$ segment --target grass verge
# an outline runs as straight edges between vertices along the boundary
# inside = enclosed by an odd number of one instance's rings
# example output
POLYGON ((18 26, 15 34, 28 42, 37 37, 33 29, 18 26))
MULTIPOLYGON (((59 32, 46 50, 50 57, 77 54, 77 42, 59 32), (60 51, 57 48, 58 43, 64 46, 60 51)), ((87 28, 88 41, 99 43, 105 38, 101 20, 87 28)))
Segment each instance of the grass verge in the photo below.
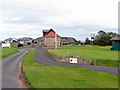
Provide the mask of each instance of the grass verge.
POLYGON ((28 83, 30 83, 30 87, 33 88, 117 88, 118 86, 118 76, 113 74, 97 71, 95 71, 87 69, 75 67, 69 67, 57 66, 41 65, 37 64, 34 59, 34 56, 36 52, 37 51, 33 49, 29 49, 29 53, 26 56, 23 61, 23 70, 25 73, 26 78, 28 83))
POLYGON ((0 48, 0 58, 4 58, 10 55, 14 54, 18 52, 18 50, 14 48, 0 48))
POLYGON ((74 46, 68 47, 62 46, 64 47, 58 47, 60 48, 56 50, 56 49, 47 50, 49 51, 49 52, 54 54, 60 57, 61 56, 66 56, 73 55, 80 56, 86 59, 91 60, 96 60, 96 65, 107 66, 114 67, 118 67, 118 51, 113 51, 109 49, 112 47, 108 46, 104 46, 106 47, 100 46, 74 46))

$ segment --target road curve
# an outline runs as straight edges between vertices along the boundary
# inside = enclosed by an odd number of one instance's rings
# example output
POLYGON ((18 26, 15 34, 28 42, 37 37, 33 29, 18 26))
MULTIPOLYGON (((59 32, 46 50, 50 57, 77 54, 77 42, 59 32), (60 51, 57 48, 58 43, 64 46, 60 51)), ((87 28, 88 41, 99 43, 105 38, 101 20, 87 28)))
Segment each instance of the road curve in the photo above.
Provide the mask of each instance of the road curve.
POLYGON ((6 58, 2 60, 2 88, 25 88, 25 87, 22 82, 22 80, 21 82, 19 78, 20 72, 20 63, 25 55, 26 55, 28 51, 23 49, 19 49, 19 52, 6 58))
POLYGON ((47 54, 43 52, 45 51, 42 49, 38 49, 40 50, 37 50, 35 57, 34 57, 36 61, 40 64, 47 65, 61 66, 75 67, 79 67, 80 67, 93 70, 105 72, 109 73, 118 74, 118 68, 110 67, 102 66, 98 66, 94 67, 93 65, 80 65, 78 66, 78 65, 65 62, 59 62, 54 59, 47 54))

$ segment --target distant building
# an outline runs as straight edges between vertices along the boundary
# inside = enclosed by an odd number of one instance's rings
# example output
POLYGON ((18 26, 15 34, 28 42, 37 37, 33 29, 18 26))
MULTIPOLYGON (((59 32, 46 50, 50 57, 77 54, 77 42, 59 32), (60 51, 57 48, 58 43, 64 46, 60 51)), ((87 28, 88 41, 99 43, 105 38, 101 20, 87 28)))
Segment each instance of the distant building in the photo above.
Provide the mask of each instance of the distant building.
POLYGON ((59 46, 61 45, 61 37, 52 29, 48 30, 43 30, 43 36, 41 37, 39 37, 33 40, 36 41, 39 46, 55 46, 56 43, 58 47, 59 46))
POLYGON ((10 43, 8 42, 6 43, 2 43, 2 48, 10 48, 10 43))
POLYGON ((16 43, 17 41, 17 39, 15 38, 9 38, 4 40, 6 41, 4 42, 9 43, 16 43))
POLYGON ((68 45, 72 43, 75 43, 75 39, 74 41, 73 37, 61 37, 61 41, 62 45, 68 45))
POLYGON ((61 37, 52 29, 49 30, 43 30, 43 36, 38 38, 34 39, 36 41, 39 46, 55 46, 56 43, 58 47, 59 46, 61 45, 61 37))
POLYGON ((48 30, 43 30, 43 35, 42 39, 44 47, 45 46, 55 46, 56 43, 58 47, 59 46, 61 45, 61 39, 59 35, 52 29, 48 30))
POLYGON ((39 37, 33 40, 37 42, 38 46, 55 46, 56 42, 57 44, 57 46, 65 45, 69 45, 71 41, 72 42, 75 43, 75 40, 71 37, 62 37, 57 34, 53 29, 49 29, 51 30, 43 30, 43 36, 41 37, 39 37))
POLYGON ((33 40, 33 41, 37 43, 38 46, 44 46, 43 37, 39 37, 33 40))
POLYGON ((25 37, 17 39, 17 42, 23 44, 23 43, 27 43, 30 42, 31 43, 33 39, 34 38, 28 37, 25 37))

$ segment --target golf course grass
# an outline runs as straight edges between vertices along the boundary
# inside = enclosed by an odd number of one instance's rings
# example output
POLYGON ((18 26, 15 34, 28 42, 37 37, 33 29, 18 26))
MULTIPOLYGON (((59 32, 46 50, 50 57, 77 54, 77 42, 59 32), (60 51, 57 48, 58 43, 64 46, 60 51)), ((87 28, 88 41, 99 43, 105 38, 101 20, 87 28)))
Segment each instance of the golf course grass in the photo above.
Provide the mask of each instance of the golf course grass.
POLYGON ((25 76, 27 80, 28 83, 30 83, 30 87, 33 88, 117 88, 118 86, 118 77, 117 75, 103 72, 91 70, 78 67, 69 67, 57 66, 41 65, 36 63, 34 59, 34 54, 35 56, 36 50, 34 49, 29 49, 29 53, 26 56, 23 61, 23 71, 25 72, 25 76))
POLYGON ((10 55, 14 54, 18 52, 18 50, 14 48, 0 48, 0 58, 4 58, 10 55))
POLYGON ((118 67, 118 51, 113 51, 109 49, 112 47, 108 46, 65 46, 61 47, 58 47, 58 49, 47 50, 50 52, 58 56, 67 56, 72 55, 81 56, 83 58, 90 60, 96 60, 96 65, 107 66, 114 67, 118 67))

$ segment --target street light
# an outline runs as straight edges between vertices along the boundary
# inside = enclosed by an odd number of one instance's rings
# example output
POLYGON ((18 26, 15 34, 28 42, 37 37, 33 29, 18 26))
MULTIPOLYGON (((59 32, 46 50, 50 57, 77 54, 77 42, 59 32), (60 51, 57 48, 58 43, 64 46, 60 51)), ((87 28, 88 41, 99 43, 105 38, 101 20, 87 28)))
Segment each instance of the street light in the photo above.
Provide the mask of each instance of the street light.
POLYGON ((57 49, 57 36, 55 31, 55 49, 57 49))

